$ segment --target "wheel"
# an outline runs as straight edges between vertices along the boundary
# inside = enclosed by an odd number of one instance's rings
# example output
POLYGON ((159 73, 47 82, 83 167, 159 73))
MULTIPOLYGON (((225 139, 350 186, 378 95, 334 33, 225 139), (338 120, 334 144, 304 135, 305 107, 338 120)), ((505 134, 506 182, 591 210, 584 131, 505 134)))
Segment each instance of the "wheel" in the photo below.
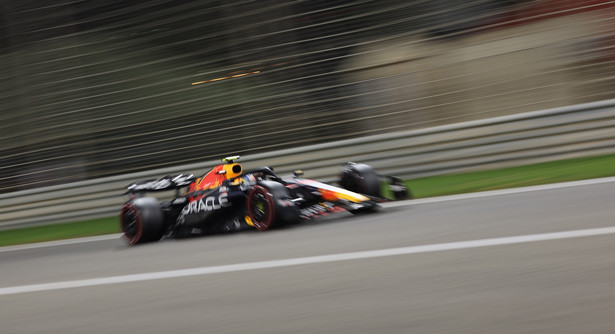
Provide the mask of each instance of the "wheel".
POLYGON ((282 224, 294 222, 299 219, 299 212, 292 201, 288 189, 283 185, 274 181, 261 181, 250 190, 247 195, 247 207, 248 215, 251 221, 251 225, 261 231, 264 231, 277 226, 281 226, 282 224))
POLYGON ((120 215, 120 224, 121 230, 124 234, 123 237, 130 246, 138 244, 156 241, 160 240, 164 232, 164 217, 157 200, 150 197, 143 197, 128 202, 121 208, 120 215))
POLYGON ((249 192, 248 195, 247 204, 248 214, 251 220, 252 225, 259 230, 263 231, 267 230, 273 226, 275 219, 275 205, 273 195, 265 188, 259 185, 255 185, 249 192))
POLYGON ((413 198, 411 192, 401 179, 393 176, 389 176, 388 179, 390 180, 389 189, 390 193, 392 193, 395 200, 404 200, 413 198))
POLYGON ((339 183, 341 187, 351 191, 374 197, 382 197, 380 180, 378 175, 368 164, 348 163, 342 169, 339 183))

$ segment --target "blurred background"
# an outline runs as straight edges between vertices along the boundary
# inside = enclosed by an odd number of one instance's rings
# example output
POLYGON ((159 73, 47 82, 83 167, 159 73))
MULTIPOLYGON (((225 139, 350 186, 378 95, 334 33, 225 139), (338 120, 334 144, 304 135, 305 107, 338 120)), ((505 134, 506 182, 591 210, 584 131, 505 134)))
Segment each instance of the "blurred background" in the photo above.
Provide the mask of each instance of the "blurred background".
POLYGON ((0 137, 0 193, 203 161, 235 153, 248 154, 403 130, 416 129, 606 99, 614 97, 615 77, 615 2, 601 0, 439 0, 387 1, 349 0, 311 1, 99 0, 1 0, 0 5, 1 108, 0 137))

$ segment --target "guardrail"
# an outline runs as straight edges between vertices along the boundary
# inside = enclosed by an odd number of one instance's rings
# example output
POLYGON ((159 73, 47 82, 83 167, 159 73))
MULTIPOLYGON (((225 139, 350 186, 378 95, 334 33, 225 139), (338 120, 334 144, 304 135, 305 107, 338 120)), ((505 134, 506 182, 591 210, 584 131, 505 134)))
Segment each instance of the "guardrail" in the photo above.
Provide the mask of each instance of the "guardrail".
MULTIPOLYGON (((244 156, 242 160, 245 169, 266 165, 274 167, 277 173, 284 175, 298 169, 304 170, 306 177, 324 180, 333 180, 343 162, 352 161, 370 164, 381 173, 410 178, 446 173, 493 168, 575 157, 615 153, 615 99, 604 101, 442 126, 418 130, 392 133, 244 156)), ((0 229, 74 221, 115 215, 125 199, 122 195, 126 186, 132 181, 147 179, 184 172, 199 174, 220 161, 206 161, 200 163, 153 170, 29 190, 0 194, 0 229)))

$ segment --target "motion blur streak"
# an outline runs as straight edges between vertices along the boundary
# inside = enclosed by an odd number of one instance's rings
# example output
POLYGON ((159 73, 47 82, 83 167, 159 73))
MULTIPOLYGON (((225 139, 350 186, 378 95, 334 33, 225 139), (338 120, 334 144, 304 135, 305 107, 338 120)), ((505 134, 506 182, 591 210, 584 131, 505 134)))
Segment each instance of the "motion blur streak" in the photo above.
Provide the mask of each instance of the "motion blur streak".
POLYGON ((139 274, 49 283, 0 288, 0 295, 7 295, 32 292, 104 285, 164 279, 252 270, 257 270, 311 264, 323 263, 401 255, 474 248, 563 239, 594 236, 611 234, 615 234, 615 227, 600 228, 528 235, 437 244, 346 253, 279 260, 246 263, 196 268, 139 274))
POLYGON ((255 72, 242 73, 220 78, 212 79, 204 81, 196 82, 192 83, 192 85, 196 85, 205 83, 209 82, 213 82, 228 79, 237 78, 253 74, 257 74, 261 72, 259 71, 253 71, 255 72))
POLYGON ((426 127, 614 98, 615 74, 615 2, 603 0, 477 0, 461 1, 439 0, 330 0, 290 1, 132 0, 83 1, 23 0, 0 3, 0 109, 0 193, 197 162, 233 153, 248 154, 364 136, 426 127))

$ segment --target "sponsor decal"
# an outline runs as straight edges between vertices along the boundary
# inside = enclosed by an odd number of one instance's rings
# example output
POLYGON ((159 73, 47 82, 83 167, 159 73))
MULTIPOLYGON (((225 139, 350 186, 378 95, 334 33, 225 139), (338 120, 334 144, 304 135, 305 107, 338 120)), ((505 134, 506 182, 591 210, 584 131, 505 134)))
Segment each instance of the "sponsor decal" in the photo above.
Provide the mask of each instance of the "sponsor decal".
POLYGON ((177 186, 181 187, 183 186, 187 186, 191 183, 192 183, 194 179, 194 175, 192 174, 180 174, 173 177, 172 181, 176 187, 177 186))
POLYGON ((172 203, 175 205, 185 204, 184 203, 188 200, 185 198, 182 197, 174 199, 172 203))
POLYGON ((301 215, 305 217, 314 217, 326 215, 332 212, 340 211, 331 203, 327 202, 322 202, 324 203, 318 203, 303 209, 300 212, 301 215))
POLYGON ((173 177, 172 179, 168 176, 155 180, 132 183, 127 189, 134 192, 143 191, 151 191, 164 190, 186 186, 187 186, 192 182, 193 178, 193 174, 180 174, 173 177))
POLYGON ((149 190, 152 191, 164 189, 171 186, 171 180, 167 179, 162 179, 158 180, 140 183, 136 183, 129 186, 128 189, 132 191, 145 191, 149 190))
POLYGON ((322 195, 325 200, 344 200, 356 203, 370 200, 366 196, 356 193, 350 191, 345 189, 333 186, 327 184, 312 180, 304 179, 298 179, 297 182, 301 184, 311 186, 317 188, 322 195))
POLYGON ((230 207, 231 203, 229 202, 227 193, 223 193, 218 196, 210 196, 193 201, 186 205, 182 211, 182 215, 186 215, 194 213, 206 212, 213 211, 220 209, 224 207, 230 207))
POLYGON ((291 207, 295 205, 295 203, 290 200, 284 199, 280 199, 277 201, 280 206, 287 207, 291 207))

